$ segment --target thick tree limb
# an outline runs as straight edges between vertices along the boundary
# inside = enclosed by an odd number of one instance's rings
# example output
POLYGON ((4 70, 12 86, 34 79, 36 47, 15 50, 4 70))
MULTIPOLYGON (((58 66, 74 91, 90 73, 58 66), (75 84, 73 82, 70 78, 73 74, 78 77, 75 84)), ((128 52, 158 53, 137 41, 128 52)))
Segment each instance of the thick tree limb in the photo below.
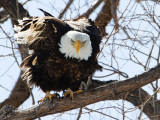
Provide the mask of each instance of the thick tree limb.
POLYGON ((37 105, 28 109, 22 110, 9 110, 12 112, 8 112, 4 106, 0 112, 1 118, 3 117, 4 120, 18 120, 25 119, 23 120, 38 118, 36 117, 41 117, 47 115, 63 112, 74 109, 86 106, 87 105, 101 101, 108 100, 113 100, 124 99, 127 94, 132 91, 143 86, 156 80, 160 78, 160 65, 158 65, 158 66, 138 76, 122 81, 112 84, 105 85, 81 94, 74 97, 76 98, 71 102, 68 97, 66 98, 54 101, 54 104, 49 104, 48 102, 42 103, 44 104, 37 105), (7 111, 8 113, 4 112, 7 111))

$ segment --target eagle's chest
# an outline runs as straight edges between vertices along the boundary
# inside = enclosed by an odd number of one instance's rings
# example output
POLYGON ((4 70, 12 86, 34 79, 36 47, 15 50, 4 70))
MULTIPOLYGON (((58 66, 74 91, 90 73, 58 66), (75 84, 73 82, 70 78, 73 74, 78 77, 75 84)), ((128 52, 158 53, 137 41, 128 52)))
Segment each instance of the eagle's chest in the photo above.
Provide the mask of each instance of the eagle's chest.
POLYGON ((91 65, 90 61, 80 61, 69 59, 63 59, 56 57, 58 58, 51 58, 46 61, 47 66, 46 67, 47 70, 50 77, 59 78, 65 77, 69 79, 80 80, 86 78, 86 77, 94 72, 94 71, 92 66, 94 65, 91 65))

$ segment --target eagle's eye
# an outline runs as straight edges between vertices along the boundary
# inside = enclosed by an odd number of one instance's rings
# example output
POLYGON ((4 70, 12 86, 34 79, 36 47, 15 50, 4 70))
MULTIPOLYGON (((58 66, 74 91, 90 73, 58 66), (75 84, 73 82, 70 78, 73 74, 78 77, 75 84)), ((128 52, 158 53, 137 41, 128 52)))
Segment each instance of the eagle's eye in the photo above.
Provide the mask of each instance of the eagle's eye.
POLYGON ((84 44, 86 43, 86 39, 84 42, 81 43, 84 44))
POLYGON ((71 38, 71 44, 74 44, 74 42, 71 38))

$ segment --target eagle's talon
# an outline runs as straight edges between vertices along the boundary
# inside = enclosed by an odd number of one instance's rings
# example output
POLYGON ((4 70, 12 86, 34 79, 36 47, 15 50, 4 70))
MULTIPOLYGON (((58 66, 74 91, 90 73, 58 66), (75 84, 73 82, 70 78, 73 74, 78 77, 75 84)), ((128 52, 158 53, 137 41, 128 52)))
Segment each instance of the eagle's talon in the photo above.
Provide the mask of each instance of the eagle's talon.
POLYGON ((73 98, 74 97, 70 97, 70 101, 72 102, 73 98))
POLYGON ((76 91, 72 93, 77 94, 84 92, 85 90, 80 89, 76 91))
POLYGON ((57 93, 56 92, 57 98, 58 99, 60 99, 60 95, 57 93))
POLYGON ((43 99, 40 99, 40 101, 39 99, 37 103, 39 104, 43 102, 43 99))
POLYGON ((37 102, 39 103, 37 104, 41 103, 46 100, 49 99, 49 103, 52 103, 54 98, 56 99, 60 99, 60 95, 58 93, 50 94, 49 90, 48 92, 47 90, 45 97, 37 102))
POLYGON ((69 94, 70 97, 71 102, 74 98, 74 94, 78 94, 83 92, 85 91, 80 89, 78 90, 73 92, 69 87, 66 91, 64 91, 63 95, 64 93, 64 97, 67 97, 69 94))
POLYGON ((53 93, 55 94, 51 94, 51 100, 53 98, 60 99, 60 95, 57 93, 53 93))
POLYGON ((74 94, 72 90, 69 88, 65 91, 64 92, 64 97, 67 97, 69 94, 70 98, 71 99, 73 100, 73 94, 74 94))

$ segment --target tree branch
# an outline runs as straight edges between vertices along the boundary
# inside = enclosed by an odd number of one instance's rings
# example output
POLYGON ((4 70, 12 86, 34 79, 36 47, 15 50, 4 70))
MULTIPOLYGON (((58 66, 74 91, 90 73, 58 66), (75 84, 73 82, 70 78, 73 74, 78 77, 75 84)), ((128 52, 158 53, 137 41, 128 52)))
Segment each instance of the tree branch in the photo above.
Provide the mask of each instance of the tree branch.
POLYGON ((4 11, 6 10, 1 10, 0 13, 0 23, 4 23, 7 19, 8 21, 9 15, 4 11))
MULTIPOLYGON (((143 112, 152 120, 159 120, 160 118, 160 109, 157 109, 156 113, 153 112, 155 112, 154 109, 153 103, 154 101, 153 96, 150 96, 147 92, 140 88, 139 89, 135 89, 135 90, 130 92, 124 100, 125 100, 131 103, 135 106, 137 106, 140 110, 142 106, 149 97, 150 97, 152 98, 148 100, 148 101, 143 107, 143 112)), ((156 103, 157 107, 160 106, 160 101, 156 101, 157 105, 156 103)))
POLYGON ((153 68, 147 72, 144 73, 138 76, 128 79, 124 81, 118 81, 120 82, 104 85, 102 86, 88 91, 78 95, 75 95, 75 99, 72 102, 68 99, 70 98, 63 98, 59 100, 55 100, 53 104, 51 104, 47 102, 45 102, 39 105, 34 106, 28 109, 20 110, 9 110, 12 112, 9 112, 7 111, 5 105, 3 108, 0 112, 1 118, 3 117, 4 120, 16 120, 25 119, 25 120, 29 119, 33 119, 39 117, 41 117, 47 115, 63 112, 74 109, 83 107, 87 105, 95 103, 100 101, 109 100, 115 100, 122 99, 132 91, 143 86, 156 80, 160 78, 160 72, 159 74, 160 69, 160 65, 156 66, 158 67, 153 68), (5 112, 6 110, 7 112, 7 113, 5 112))
POLYGON ((17 20, 18 18, 17 12, 17 8, 18 6, 19 8, 19 19, 21 19, 26 16, 28 16, 28 13, 19 2, 17 7, 16 3, 16 0, 1 0, 0 3, 0 7, 1 5, 10 16, 13 22, 13 24, 18 24, 17 20))
POLYGON ((95 10, 103 1, 104 0, 99 0, 92 6, 90 6, 92 7, 88 9, 85 13, 78 17, 79 18, 84 17, 88 18, 90 14, 94 11, 95 11, 95 10))
POLYGON ((9 97, 1 103, 0 104, 0 108, 7 104, 12 106, 16 108, 21 105, 24 101, 24 98, 26 100, 29 96, 30 94, 28 90, 28 87, 24 81, 20 78, 19 78, 9 97))
POLYGON ((118 28, 117 15, 116 13, 117 7, 119 4, 119 0, 106 0, 104 1, 105 3, 102 9, 98 15, 95 21, 96 25, 100 28, 102 35, 102 36, 106 36, 107 34, 105 30, 105 28, 112 18, 114 19, 117 30, 118 28))
POLYGON ((111 6, 111 11, 113 20, 114 20, 116 32, 120 31, 117 29, 119 28, 117 16, 117 7, 119 3, 119 0, 110 0, 111 6))
POLYGON ((62 12, 60 13, 58 18, 61 19, 62 19, 63 16, 69 8, 71 4, 72 4, 74 0, 69 0, 66 6, 62 12))

